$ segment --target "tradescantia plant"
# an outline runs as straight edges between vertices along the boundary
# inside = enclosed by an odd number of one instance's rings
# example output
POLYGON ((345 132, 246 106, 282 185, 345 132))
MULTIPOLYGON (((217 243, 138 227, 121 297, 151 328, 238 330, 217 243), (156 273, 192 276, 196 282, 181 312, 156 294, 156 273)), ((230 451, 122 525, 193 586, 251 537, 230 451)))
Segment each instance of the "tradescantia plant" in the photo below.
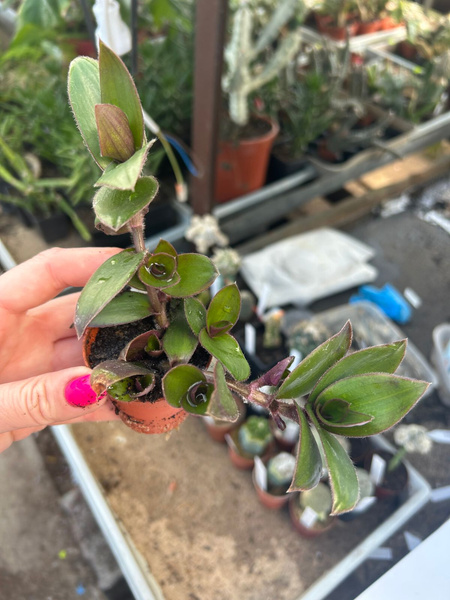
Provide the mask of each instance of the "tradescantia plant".
POLYGON ((151 252, 144 244, 143 216, 157 192, 158 184, 154 178, 142 174, 151 143, 146 140, 140 102, 132 79, 121 60, 106 46, 100 42, 99 61, 80 56, 71 63, 69 74, 69 97, 76 121, 87 147, 102 172, 96 184, 97 190, 93 202, 98 227, 112 235, 128 229, 134 245, 109 259, 96 271, 81 293, 76 310, 75 325, 78 336, 86 339, 90 331, 116 331, 122 327, 136 327, 136 333, 112 356, 93 365, 91 384, 98 394, 106 392, 113 402, 134 403, 162 401, 177 410, 234 422, 239 416, 235 395, 266 408, 280 429, 284 429, 286 418, 295 421, 300 427, 296 469, 289 491, 312 489, 319 483, 322 471, 322 458, 313 431, 317 430, 331 481, 334 514, 351 510, 358 501, 358 483, 353 464, 334 434, 355 437, 375 435, 396 424, 415 404, 427 388, 427 383, 393 375, 405 354, 406 340, 370 348, 347 355, 352 339, 351 325, 347 322, 342 330, 318 347, 290 373, 293 357, 288 357, 257 379, 249 382, 250 368, 237 342, 230 332, 240 316, 240 292, 235 284, 226 285, 212 299, 207 308, 198 298, 210 287, 217 275, 216 267, 208 257, 194 253, 179 254, 171 244, 162 239, 151 252))

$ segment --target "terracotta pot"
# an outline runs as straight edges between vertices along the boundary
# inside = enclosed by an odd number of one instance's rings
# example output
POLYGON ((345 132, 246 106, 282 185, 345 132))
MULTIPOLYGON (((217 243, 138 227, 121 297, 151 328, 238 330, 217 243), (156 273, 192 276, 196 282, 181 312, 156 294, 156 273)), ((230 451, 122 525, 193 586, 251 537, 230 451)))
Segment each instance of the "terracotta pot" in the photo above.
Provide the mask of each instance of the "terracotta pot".
POLYGON ((395 21, 391 16, 386 16, 380 19, 380 30, 387 30, 394 29, 399 27, 403 27, 404 23, 395 21))
POLYGON ((414 60, 417 54, 417 50, 413 44, 406 40, 403 40, 397 44, 397 52, 404 58, 408 60, 414 60))
POLYGON ((91 40, 75 38, 71 38, 66 40, 73 48, 76 54, 80 56, 86 56, 97 59, 98 57, 97 49, 95 45, 91 40))
POLYGON ((292 523, 295 529, 305 538, 314 538, 326 532, 336 525, 337 520, 333 517, 329 517, 325 523, 317 522, 311 527, 306 527, 300 520, 302 512, 298 502, 299 497, 299 493, 291 493, 289 499, 289 512, 292 523))
POLYGON ((263 505, 267 508, 274 510, 278 510, 282 508, 289 500, 289 494, 285 493, 281 495, 272 494, 268 491, 264 490, 257 484, 255 474, 255 470, 253 470, 252 477, 253 484, 257 494, 258 498, 263 505))
POLYGON ((337 41, 344 41, 349 37, 353 37, 358 34, 359 23, 355 22, 348 22, 344 28, 333 24, 333 21, 331 17, 327 15, 322 15, 318 13, 315 13, 316 25, 319 32, 337 41))
POLYGON ((260 117, 270 125, 270 130, 262 136, 244 140, 235 143, 224 141, 220 142, 216 165, 216 180, 215 199, 217 203, 222 203, 256 190, 262 187, 265 182, 269 158, 273 143, 279 131, 279 127, 274 121, 260 117))
MULTIPOLYGON (((137 400, 130 402, 123 402, 112 400, 118 414, 123 422, 135 431, 142 433, 150 434, 165 433, 179 426, 186 418, 187 414, 183 409, 173 407, 166 402, 164 398, 160 398, 153 402, 137 400)), ((88 328, 84 334, 82 350, 84 362, 90 369, 94 366, 90 358, 92 347, 95 342, 100 328, 88 328)))
POLYGON ((381 30, 381 21, 382 20, 378 19, 373 21, 367 22, 361 22, 358 27, 357 31, 358 35, 362 35, 367 34, 374 33, 381 30))
POLYGON ((216 421, 209 417, 203 419, 206 428, 208 433, 213 440, 220 443, 226 443, 226 435, 238 427, 242 423, 246 416, 245 408, 241 400, 235 399, 239 407, 240 413, 239 417, 237 421, 233 423, 216 421))
MULTIPOLYGON (((239 428, 234 428, 229 434, 232 441, 228 443, 228 437, 224 438, 227 440, 229 457, 231 461, 236 468, 243 470, 251 470, 254 466, 254 457, 239 451, 238 440, 238 432, 239 428)), ((261 458, 264 462, 271 456, 275 448, 275 444, 273 441, 269 443, 268 447, 261 458)))

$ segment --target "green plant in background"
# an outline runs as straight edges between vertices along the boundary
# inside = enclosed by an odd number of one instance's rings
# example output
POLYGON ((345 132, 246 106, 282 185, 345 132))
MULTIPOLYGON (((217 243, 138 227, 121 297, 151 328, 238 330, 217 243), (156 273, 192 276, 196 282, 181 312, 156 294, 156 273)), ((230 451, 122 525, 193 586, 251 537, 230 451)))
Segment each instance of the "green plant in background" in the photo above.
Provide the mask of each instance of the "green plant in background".
POLYGON ((252 456, 260 456, 265 452, 273 437, 268 421, 265 417, 259 416, 250 416, 239 429, 238 436, 239 445, 244 452, 252 456))
POLYGON ((316 8, 317 12, 331 18, 329 22, 337 27, 345 27, 349 19, 356 10, 357 6, 356 0, 324 0, 320 2, 316 8))
POLYGON ((405 354, 405 340, 348 354, 352 336, 350 323, 317 348, 290 373, 291 357, 285 359, 256 380, 248 382, 250 368, 231 331, 239 316, 240 294, 236 284, 227 285, 217 293, 206 308, 197 296, 210 287, 218 273, 210 259, 200 254, 179 254, 168 242, 161 240, 151 252, 144 245, 143 216, 156 194, 158 185, 153 177, 142 176, 142 170, 151 144, 145 139, 141 105, 133 82, 121 60, 101 43, 99 61, 79 57, 72 62, 69 72, 69 97, 76 120, 85 142, 102 173, 97 182, 93 206, 99 226, 113 234, 123 230, 130 231, 134 248, 120 252, 104 263, 93 275, 79 297, 74 324, 80 338, 89 327, 110 327, 126 323, 142 323, 147 329, 126 345, 116 357, 96 365, 91 376, 91 384, 98 394, 106 392, 114 400, 147 402, 162 396, 168 404, 195 415, 207 415, 220 420, 236 421, 239 413, 233 393, 265 408, 280 428, 285 429, 285 417, 299 423, 300 429, 296 467, 290 490, 308 490, 318 485, 322 471, 322 458, 312 430, 316 428, 326 461, 333 492, 333 510, 335 514, 351 510, 358 500, 358 483, 353 464, 334 434, 359 437, 378 434, 398 422, 415 404, 429 384, 393 375, 405 354), (191 362, 199 352, 210 359, 199 365, 191 362))

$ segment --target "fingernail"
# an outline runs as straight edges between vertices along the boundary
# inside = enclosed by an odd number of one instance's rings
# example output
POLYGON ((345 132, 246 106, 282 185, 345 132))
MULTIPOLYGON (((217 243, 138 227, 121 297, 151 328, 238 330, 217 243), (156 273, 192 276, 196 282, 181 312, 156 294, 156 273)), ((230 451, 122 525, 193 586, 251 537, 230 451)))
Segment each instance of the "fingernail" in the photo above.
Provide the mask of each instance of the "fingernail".
POLYGON ((90 375, 88 374, 73 380, 66 386, 64 395, 66 400, 71 406, 84 407, 94 404, 98 400, 97 395, 90 385, 90 375))

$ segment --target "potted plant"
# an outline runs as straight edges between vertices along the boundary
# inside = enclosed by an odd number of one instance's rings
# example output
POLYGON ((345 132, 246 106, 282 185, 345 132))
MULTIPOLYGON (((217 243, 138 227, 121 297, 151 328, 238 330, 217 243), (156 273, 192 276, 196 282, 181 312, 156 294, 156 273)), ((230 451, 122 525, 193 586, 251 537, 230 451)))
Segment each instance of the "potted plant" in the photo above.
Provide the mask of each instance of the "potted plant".
POLYGON ((275 78, 283 67, 295 56, 300 43, 300 35, 297 30, 282 35, 281 31, 298 7, 296 0, 284 0, 273 13, 272 18, 262 31, 257 40, 253 43, 253 10, 243 3, 234 14, 231 38, 224 55, 227 67, 223 83, 223 90, 228 98, 228 112, 222 123, 222 134, 217 157, 215 198, 217 202, 224 202, 257 189, 264 185, 271 148, 279 130, 278 124, 267 117, 252 115, 249 108, 251 96, 254 92, 275 78), (273 53, 272 48, 277 41, 278 46, 273 53), (268 54, 270 59, 263 62, 268 54))
POLYGON ((279 428, 284 429, 286 417, 299 423, 300 429, 296 467, 290 490, 295 491, 311 489, 320 481, 322 461, 314 430, 327 462, 327 468, 333 491, 333 514, 350 511, 358 500, 358 483, 354 468, 346 452, 332 434, 354 437, 375 435, 397 423, 415 404, 428 387, 426 382, 400 377, 394 374, 405 353, 406 341, 368 348, 347 355, 353 337, 350 323, 312 352, 290 373, 291 357, 286 358, 256 380, 247 382, 250 370, 237 342, 230 333, 239 316, 240 296, 236 284, 225 286, 212 299, 207 309, 197 297, 212 284, 217 274, 215 266, 208 257, 195 253, 179 254, 171 244, 162 239, 151 252, 144 245, 143 215, 157 192, 157 181, 141 174, 151 143, 145 139, 141 107, 134 83, 120 58, 101 43, 99 60, 77 57, 70 66, 68 87, 70 101, 78 126, 86 144, 101 171, 93 204, 99 226, 113 234, 127 228, 134 246, 111 257, 94 273, 80 294, 73 325, 83 344, 86 364, 92 368, 91 385, 97 394, 108 394, 123 421, 135 430, 147 433, 164 432, 178 427, 188 414, 210 416, 232 422, 237 420, 239 413, 233 394, 266 410, 279 428))
POLYGON ((322 33, 333 39, 342 41, 357 34, 359 25, 356 19, 357 4, 355 0, 323 0, 315 13, 316 22, 318 30, 322 33))
POLYGON ((335 525, 336 521, 332 515, 332 494, 329 486, 325 482, 320 482, 315 488, 297 494, 293 494, 289 501, 289 511, 291 519, 295 529, 304 537, 309 538, 317 537, 328 530, 335 525))
POLYGON ((282 451, 269 458, 265 463, 260 459, 255 459, 255 464, 252 476, 253 483, 259 499, 263 505, 270 509, 278 509, 285 505, 289 499, 287 493, 295 471, 295 458, 291 453, 282 451))
POLYGON ((226 437, 230 458, 234 465, 240 469, 249 469, 253 468, 255 456, 266 456, 271 450, 273 439, 273 435, 270 428, 268 419, 264 416, 252 415, 247 418, 244 423, 234 430, 226 437))
POLYGON ((401 11, 401 7, 399 2, 392 2, 392 0, 373 0, 370 2, 365 2, 362 0, 357 0, 357 5, 360 21, 358 28, 358 35, 373 33, 382 30, 391 29, 400 26, 397 20, 401 11))

